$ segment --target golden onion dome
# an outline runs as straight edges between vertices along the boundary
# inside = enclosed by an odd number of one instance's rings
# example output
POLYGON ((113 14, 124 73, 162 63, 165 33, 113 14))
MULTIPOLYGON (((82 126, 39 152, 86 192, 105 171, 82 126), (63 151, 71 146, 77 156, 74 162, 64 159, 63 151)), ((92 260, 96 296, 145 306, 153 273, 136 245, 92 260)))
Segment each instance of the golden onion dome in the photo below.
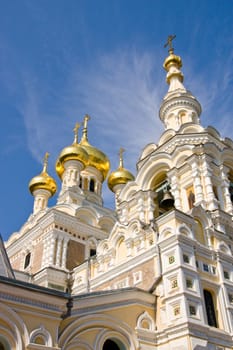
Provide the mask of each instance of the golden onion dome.
POLYGON ((132 181, 135 179, 132 173, 131 173, 126 169, 123 166, 123 155, 124 149, 121 148, 119 153, 120 157, 120 159, 119 166, 117 170, 112 172, 108 178, 108 186, 110 190, 114 192, 114 188, 116 185, 123 184, 123 185, 130 181, 132 181))
POLYGON ((84 123, 82 139, 81 138, 80 146, 87 152, 88 156, 88 161, 87 165, 95 168, 99 171, 100 171, 103 177, 103 181, 106 178, 110 168, 110 162, 107 156, 101 151, 97 148, 92 146, 88 141, 87 132, 87 123, 89 119, 90 121, 90 116, 86 115, 85 115, 84 119, 84 123))
POLYGON ((176 55, 172 52, 165 60, 163 66, 164 67, 166 71, 168 71, 171 65, 176 65, 179 70, 182 66, 182 62, 181 57, 176 55))
POLYGON ((64 148, 61 152, 57 160, 56 165, 56 171, 59 177, 61 178, 65 170, 65 169, 64 165, 66 161, 71 160, 76 160, 82 163, 84 167, 87 165, 88 157, 87 151, 77 142, 78 140, 78 130, 80 126, 81 125, 77 123, 74 129, 74 131, 75 135, 73 144, 64 148))
POLYGON ((48 159, 49 154, 46 152, 44 159, 44 163, 42 172, 38 175, 32 178, 30 182, 29 183, 29 189, 32 195, 33 195, 34 191, 37 190, 41 189, 49 191, 52 197, 56 192, 57 188, 56 181, 47 173, 47 169, 48 159))

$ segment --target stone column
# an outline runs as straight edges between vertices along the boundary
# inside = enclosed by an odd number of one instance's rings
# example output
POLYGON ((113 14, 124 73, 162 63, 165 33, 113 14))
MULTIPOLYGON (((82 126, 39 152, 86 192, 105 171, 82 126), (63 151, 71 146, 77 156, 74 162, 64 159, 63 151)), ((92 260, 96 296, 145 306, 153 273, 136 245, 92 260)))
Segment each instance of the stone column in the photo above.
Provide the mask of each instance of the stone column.
POLYGON ((61 265, 61 249, 62 241, 62 237, 58 237, 57 240, 57 245, 56 256, 56 260, 55 265, 58 267, 62 266, 61 265))
POLYGON ((228 178, 227 169, 224 165, 221 165, 220 168, 221 172, 222 184, 221 183, 223 197, 224 199, 224 207, 223 209, 230 214, 233 214, 233 209, 231 200, 230 191, 229 193, 230 182, 228 178))
POLYGON ((49 245, 48 249, 49 247, 48 256, 48 264, 49 266, 54 265, 55 251, 55 246, 56 240, 54 235, 52 233, 49 238, 49 245))
POLYGON ((173 173, 174 174, 169 175, 171 188, 171 192, 174 198, 175 209, 182 210, 181 198, 180 193, 180 187, 178 182, 178 178, 177 174, 173 173))
POLYGON ((145 215, 144 211, 143 198, 139 198, 138 202, 139 220, 142 222, 146 221, 145 220, 145 215))
POLYGON ((66 263, 67 251, 68 243, 68 239, 63 238, 65 239, 63 241, 62 252, 61 267, 65 269, 66 269, 66 263))
POLYGON ((207 205, 209 210, 214 210, 218 208, 217 199, 215 198, 215 194, 214 194, 212 181, 211 176, 212 178, 212 172, 208 163, 205 156, 204 155, 202 164, 203 166, 203 170, 204 180, 206 191, 206 197, 207 205))
POLYGON ((152 191, 148 192, 148 213, 147 218, 148 216, 148 221, 150 222, 154 220, 154 212, 155 208, 154 197, 155 196, 154 192, 150 192, 152 191))
POLYGON ((44 267, 48 265, 49 259, 49 248, 50 250, 49 243, 49 239, 47 236, 44 240, 43 258, 42 259, 42 267, 44 267))
POLYGON ((203 189, 201 181, 200 171, 197 163, 196 160, 192 160, 194 161, 191 163, 192 171, 192 176, 194 185, 195 197, 195 205, 202 204, 204 199, 203 193, 203 189))

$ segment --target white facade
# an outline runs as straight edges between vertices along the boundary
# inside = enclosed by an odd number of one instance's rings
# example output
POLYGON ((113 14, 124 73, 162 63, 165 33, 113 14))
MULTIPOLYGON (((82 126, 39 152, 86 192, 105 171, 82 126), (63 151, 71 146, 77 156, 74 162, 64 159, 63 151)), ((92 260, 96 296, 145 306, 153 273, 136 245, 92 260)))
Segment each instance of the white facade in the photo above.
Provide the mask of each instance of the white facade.
MULTIPOLYGON (((227 138, 223 139, 213 127, 203 128, 200 122, 201 107, 198 101, 183 85, 182 64, 181 58, 170 47, 169 54, 164 63, 169 89, 161 104, 159 115, 166 129, 157 143, 145 146, 138 162, 135 180, 124 183, 120 181, 113 187, 116 197, 116 212, 103 207, 102 194, 102 184, 105 179, 102 154, 100 160, 87 164, 82 163, 78 154, 66 156, 64 163, 64 171, 61 175, 61 189, 56 205, 52 208, 38 205, 38 195, 48 198, 49 194, 44 188, 36 191, 34 212, 18 233, 13 234, 5 245, 17 278, 46 287, 71 292, 78 304, 78 295, 89 293, 107 293, 113 290, 126 288, 117 304, 127 305, 127 289, 135 287, 148 294, 148 304, 140 314, 132 313, 133 339, 131 343, 123 337, 117 344, 122 349, 194 349, 227 350, 233 348, 233 227, 232 223, 233 205, 233 141, 227 138)), ((112 299, 109 295, 106 299, 106 313, 111 312, 112 299)), ((98 309, 98 299, 93 298, 93 310, 98 309)), ((82 137, 87 138, 87 117, 82 137)), ((74 301, 73 315, 78 315, 78 307, 74 301)), ((63 335, 61 342, 64 349, 68 346, 63 335)), ((81 316, 90 321, 85 313, 81 316)), ((80 144, 85 150, 85 142, 80 144)), ((143 303, 140 295, 140 308, 143 303)), ((111 339, 119 338, 113 334, 111 339)))

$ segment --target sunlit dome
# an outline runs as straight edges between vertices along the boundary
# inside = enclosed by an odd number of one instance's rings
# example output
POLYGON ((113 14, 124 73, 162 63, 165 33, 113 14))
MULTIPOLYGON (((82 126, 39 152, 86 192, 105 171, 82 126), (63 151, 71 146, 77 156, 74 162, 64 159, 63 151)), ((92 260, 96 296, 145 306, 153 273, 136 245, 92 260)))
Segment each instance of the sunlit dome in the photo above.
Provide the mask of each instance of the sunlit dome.
POLYGON ((119 184, 125 185, 127 182, 132 181, 135 179, 133 175, 133 174, 123 167, 123 151, 125 151, 121 148, 119 154, 120 156, 120 160, 118 169, 110 174, 108 178, 108 186, 110 189, 110 190, 114 192, 114 187, 117 185, 121 185, 119 184))
POLYGON ((32 178, 30 182, 29 183, 29 189, 32 195, 36 190, 40 190, 41 189, 49 191, 52 197, 56 192, 57 188, 56 182, 47 172, 48 157, 49 155, 50 154, 46 153, 44 159, 44 163, 42 172, 38 175, 32 178))
POLYGON ((82 163, 84 168, 87 164, 88 160, 88 154, 86 150, 79 144, 78 143, 78 130, 80 126, 81 125, 77 123, 74 129, 74 131, 75 135, 73 144, 64 148, 61 152, 57 160, 56 165, 56 171, 59 177, 61 178, 65 170, 64 164, 68 161, 70 160, 74 160, 78 161, 82 163))
POLYGON ((84 120, 84 125, 82 138, 80 144, 81 147, 84 148, 88 155, 88 166, 94 167, 95 168, 99 171, 100 171, 103 177, 103 181, 106 178, 110 168, 110 162, 108 158, 102 151, 97 148, 93 146, 88 142, 87 131, 87 123, 90 118, 88 115, 85 115, 84 120))

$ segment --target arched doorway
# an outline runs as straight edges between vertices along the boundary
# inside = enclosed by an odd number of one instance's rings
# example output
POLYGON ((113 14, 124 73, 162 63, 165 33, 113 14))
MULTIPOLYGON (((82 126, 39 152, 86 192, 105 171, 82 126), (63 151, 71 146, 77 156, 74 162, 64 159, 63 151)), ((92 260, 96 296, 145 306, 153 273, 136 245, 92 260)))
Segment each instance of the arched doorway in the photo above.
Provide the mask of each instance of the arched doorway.
POLYGON ((0 337, 0 350, 10 350, 10 346, 8 342, 9 341, 6 341, 1 335, 0 337))
POLYGON ((124 344, 119 340, 115 338, 111 338, 113 339, 107 339, 104 343, 102 350, 126 350, 126 348, 124 344))

